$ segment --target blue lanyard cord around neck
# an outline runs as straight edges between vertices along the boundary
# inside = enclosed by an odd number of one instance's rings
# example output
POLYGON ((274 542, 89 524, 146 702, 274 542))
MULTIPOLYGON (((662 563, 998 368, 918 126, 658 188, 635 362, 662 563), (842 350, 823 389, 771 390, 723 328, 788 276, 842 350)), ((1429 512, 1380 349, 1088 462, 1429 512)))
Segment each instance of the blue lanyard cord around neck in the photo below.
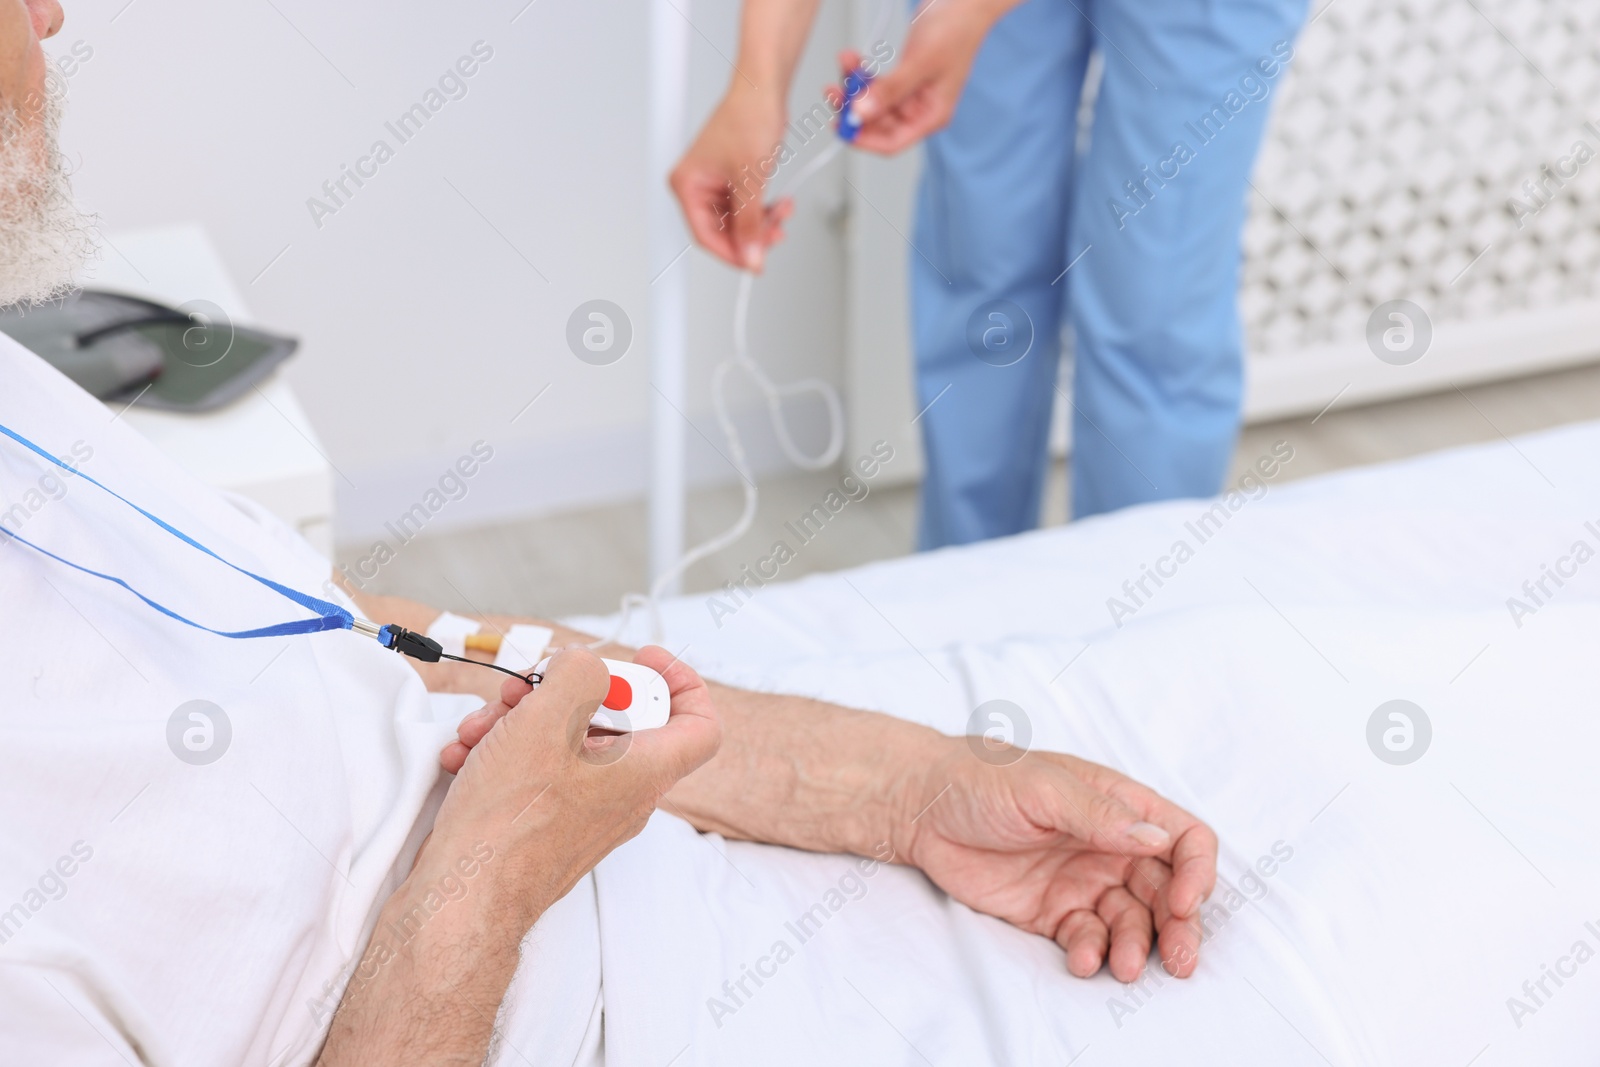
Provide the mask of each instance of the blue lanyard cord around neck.
POLYGON ((123 579, 75 563, 44 548, 9 530, 0 530, 0 540, 14 540, 68 567, 119 586, 159 613, 191 627, 226 638, 245 639, 285 636, 339 629, 351 629, 356 625, 353 614, 337 604, 303 593, 232 563, 178 529, 86 474, 69 465, 1 423, 0 433, 23 446, 52 464, 99 488, 141 515, 159 528, 197 550, 315 613, 317 617, 296 620, 248 630, 224 631, 205 626, 178 613, 140 592, 123 579))
POLYGON ((123 588, 152 609, 184 625, 225 638, 246 639, 288 636, 348 628, 375 638, 384 648, 428 663, 446 659, 488 668, 520 679, 532 685, 543 679, 536 671, 524 675, 497 665, 443 653, 440 643, 426 636, 394 625, 381 625, 356 619, 351 612, 334 603, 303 593, 232 563, 178 529, 91 477, 74 468, 1 423, 0 433, 51 463, 99 488, 180 541, 292 601, 316 613, 315 617, 241 631, 222 631, 197 623, 143 594, 122 579, 70 561, 0 526, 0 543, 10 538, 68 567, 123 588))

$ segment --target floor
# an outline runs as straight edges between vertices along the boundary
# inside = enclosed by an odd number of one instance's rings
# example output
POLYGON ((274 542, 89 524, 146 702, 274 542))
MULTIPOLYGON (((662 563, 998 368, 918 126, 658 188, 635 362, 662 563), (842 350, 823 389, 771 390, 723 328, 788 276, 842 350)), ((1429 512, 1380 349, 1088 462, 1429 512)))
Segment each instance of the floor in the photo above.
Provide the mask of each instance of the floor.
MULTIPOLYGON (((380 572, 370 591, 404 595, 459 612, 510 612, 546 617, 614 611, 622 594, 645 588, 645 507, 640 501, 419 538, 380 572)), ((1236 453, 1234 479, 1282 439, 1296 450, 1280 478, 1297 479, 1340 468, 1390 460, 1457 445, 1496 440, 1557 425, 1600 418, 1600 365, 1361 407, 1334 407, 1320 415, 1247 426, 1236 453)), ((915 486, 872 489, 864 499, 850 503, 782 568, 783 578, 849 567, 910 552, 914 540, 917 494, 915 486)), ((764 556, 777 538, 799 545, 783 526, 820 502, 837 477, 819 474, 767 479, 763 484, 755 526, 739 542, 693 567, 685 578, 686 591, 701 591, 719 586, 764 556)), ((689 543, 697 543, 731 526, 743 503, 737 485, 692 494, 687 511, 689 543)), ((1045 523, 1052 526, 1066 520, 1067 473, 1059 461, 1046 490, 1045 523)), ((363 554, 364 545, 340 545, 337 561, 348 564, 363 554)))

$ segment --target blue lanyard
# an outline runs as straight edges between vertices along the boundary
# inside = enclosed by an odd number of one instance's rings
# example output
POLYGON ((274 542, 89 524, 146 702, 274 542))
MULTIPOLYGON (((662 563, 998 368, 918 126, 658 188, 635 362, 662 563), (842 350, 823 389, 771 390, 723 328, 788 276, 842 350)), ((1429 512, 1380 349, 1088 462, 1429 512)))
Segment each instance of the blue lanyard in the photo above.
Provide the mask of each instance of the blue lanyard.
POLYGON ((316 617, 240 631, 220 631, 190 620, 138 591, 122 579, 75 563, 51 552, 11 531, 0 528, 0 540, 15 540, 66 566, 121 587, 158 612, 180 623, 224 638, 243 639, 283 636, 353 628, 353 615, 343 607, 298 591, 232 563, 153 514, 122 496, 92 477, 70 466, 1 423, 0 433, 22 445, 54 465, 94 485, 134 510, 158 527, 197 550, 278 593, 291 601, 317 613, 316 617))

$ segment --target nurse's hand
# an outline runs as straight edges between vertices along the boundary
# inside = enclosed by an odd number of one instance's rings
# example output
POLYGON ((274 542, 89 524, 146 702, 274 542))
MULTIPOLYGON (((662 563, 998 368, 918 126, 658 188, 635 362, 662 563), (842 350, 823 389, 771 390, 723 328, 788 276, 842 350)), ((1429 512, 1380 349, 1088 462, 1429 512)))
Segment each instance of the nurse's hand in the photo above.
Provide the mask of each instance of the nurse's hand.
MULTIPOLYGON (((863 122, 854 144, 865 150, 886 154, 898 152, 948 125, 961 95, 977 51, 993 24, 1019 0, 923 0, 910 26, 898 63, 890 72, 878 78, 854 104, 855 113, 863 122)), ((846 74, 855 69, 861 57, 853 51, 840 54, 841 70, 846 74)))
POLYGON ((1189 977, 1197 963, 1201 937, 1198 914, 1216 879, 1217 838, 1207 825, 1151 790, 1108 768, 1064 755, 1031 751, 1006 764, 1010 752, 994 752, 995 762, 975 755, 964 738, 946 740, 944 757, 906 777, 897 830, 890 837, 898 862, 913 864, 950 895, 969 906, 1056 941, 1066 952, 1069 971, 1082 978, 1095 974, 1108 959, 1113 976, 1124 983, 1137 979, 1157 938, 1164 968, 1176 977, 1189 977))
POLYGON ((773 93, 735 83, 671 174, 669 183, 681 206, 695 242, 731 265, 760 273, 767 249, 783 238, 783 224, 793 209, 789 198, 769 206, 764 203, 765 187, 776 169, 786 116, 783 101, 773 93))

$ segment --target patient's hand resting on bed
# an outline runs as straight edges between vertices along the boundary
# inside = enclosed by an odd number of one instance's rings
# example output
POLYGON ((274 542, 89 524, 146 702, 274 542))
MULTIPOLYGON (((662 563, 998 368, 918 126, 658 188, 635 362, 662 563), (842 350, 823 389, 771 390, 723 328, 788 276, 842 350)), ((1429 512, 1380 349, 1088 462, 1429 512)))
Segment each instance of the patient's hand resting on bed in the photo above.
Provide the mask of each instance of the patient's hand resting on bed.
POLYGON ((1065 755, 1032 751, 1011 766, 994 766, 974 759, 961 741, 939 762, 927 767, 906 786, 912 799, 930 798, 925 813, 906 820, 895 848, 958 901, 1055 941, 1066 950, 1069 971, 1083 978, 1096 973, 1109 954, 1111 973, 1122 982, 1133 981, 1142 972, 1155 933, 1165 969, 1182 978, 1194 973, 1200 942, 1198 908, 1215 884, 1216 837, 1200 820, 1113 770, 1065 755))

